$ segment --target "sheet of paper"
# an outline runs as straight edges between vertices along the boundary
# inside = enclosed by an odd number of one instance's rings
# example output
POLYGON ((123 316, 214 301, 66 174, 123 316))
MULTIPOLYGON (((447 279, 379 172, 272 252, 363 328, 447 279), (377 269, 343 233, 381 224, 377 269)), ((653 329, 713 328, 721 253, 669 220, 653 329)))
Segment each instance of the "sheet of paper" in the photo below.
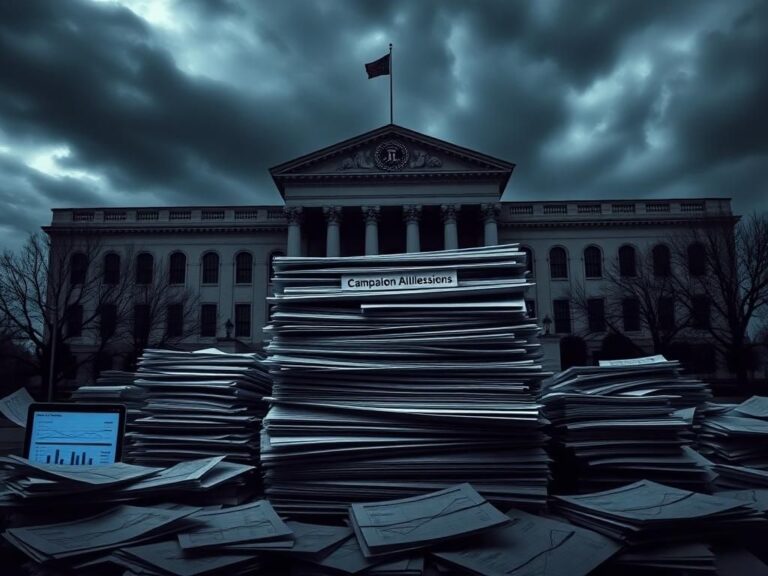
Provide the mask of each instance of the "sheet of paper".
POLYGON ((398 550, 408 550, 462 536, 466 536, 506 523, 510 520, 491 505, 468 484, 462 484, 448 489, 416 497, 391 501, 361 504, 354 503, 350 510, 350 517, 365 556, 369 557, 398 550))
POLYGON ((573 576, 585 576, 619 551, 621 547, 619 543, 595 532, 556 520, 526 513, 522 511, 512 510, 507 513, 511 521, 506 525, 462 542, 457 542, 446 549, 433 552, 436 557, 450 564, 484 576, 513 576, 517 575, 558 576, 566 574, 573 576))
POLYGON ((26 428, 28 409, 31 404, 35 402, 32 397, 25 388, 21 388, 13 393, 0 399, 0 411, 7 419, 21 427, 26 428))
POLYGON ((244 542, 283 539, 292 535, 292 531, 277 515, 268 501, 262 500, 256 502, 215 511, 202 513, 195 515, 195 520, 203 524, 192 531, 183 533, 178 535, 178 541, 183 549, 195 549, 244 542))

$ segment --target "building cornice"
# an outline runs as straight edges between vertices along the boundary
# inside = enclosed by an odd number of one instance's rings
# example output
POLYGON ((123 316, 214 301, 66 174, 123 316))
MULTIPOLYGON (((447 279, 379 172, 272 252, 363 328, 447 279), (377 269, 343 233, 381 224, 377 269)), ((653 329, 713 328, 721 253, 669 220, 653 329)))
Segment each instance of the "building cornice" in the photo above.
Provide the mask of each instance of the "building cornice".
POLYGON ((137 226, 123 227, 116 227, 93 225, 84 226, 70 225, 44 226, 41 230, 50 235, 65 234, 92 234, 109 235, 132 234, 234 234, 268 232, 287 232, 287 223, 275 223, 270 225, 254 226, 152 226, 141 227, 137 226))
POLYGON ((549 220, 499 220, 497 225, 501 228, 583 228, 632 227, 675 226, 706 225, 721 222, 735 223, 739 216, 702 216, 686 218, 653 218, 649 216, 645 218, 625 219, 607 219, 571 220, 567 219, 549 220))

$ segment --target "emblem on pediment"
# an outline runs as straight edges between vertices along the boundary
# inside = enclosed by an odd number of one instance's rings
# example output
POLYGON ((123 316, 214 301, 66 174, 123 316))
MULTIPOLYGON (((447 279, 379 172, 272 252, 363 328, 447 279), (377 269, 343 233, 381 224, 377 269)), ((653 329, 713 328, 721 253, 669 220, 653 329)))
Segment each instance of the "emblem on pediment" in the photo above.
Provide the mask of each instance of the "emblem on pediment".
POLYGON ((422 149, 415 149, 409 152, 408 147, 396 140, 388 140, 378 145, 373 151, 364 149, 358 150, 352 155, 343 158, 337 169, 341 171, 350 170, 371 170, 376 168, 386 171, 399 171, 405 168, 412 169, 438 168, 443 165, 441 158, 422 149))
POLYGON ((388 171, 395 171, 403 169, 408 163, 409 157, 408 149, 402 143, 392 140, 381 143, 377 146, 374 153, 374 160, 378 168, 388 171))
POLYGON ((439 157, 429 154, 423 150, 417 149, 413 151, 412 157, 409 163, 409 168, 423 168, 430 167, 428 168, 441 167, 442 165, 442 161, 439 157))

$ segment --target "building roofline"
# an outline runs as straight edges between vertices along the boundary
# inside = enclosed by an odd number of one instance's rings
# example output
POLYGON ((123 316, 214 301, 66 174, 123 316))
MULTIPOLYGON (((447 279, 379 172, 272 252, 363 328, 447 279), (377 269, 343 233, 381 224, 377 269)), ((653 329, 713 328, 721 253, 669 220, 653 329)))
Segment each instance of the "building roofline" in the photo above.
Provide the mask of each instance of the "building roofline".
MULTIPOLYGON (((264 209, 285 207, 285 203, 280 204, 263 204, 255 205, 247 204, 201 205, 121 206, 88 206, 56 207, 49 209, 53 212, 59 212, 75 210, 102 210, 106 211, 133 210, 186 210, 243 209, 264 209)), ((700 197, 695 197, 625 198, 589 199, 535 200, 499 200, 503 204, 544 204, 587 203, 593 204, 615 202, 665 202, 723 200, 731 201, 733 197, 722 197, 710 196, 700 197)))
POLYGON ((109 211, 132 210, 193 210, 197 209, 204 210, 227 209, 255 209, 282 208, 286 205, 282 203, 280 204, 261 204, 257 205, 245 204, 205 205, 163 205, 149 206, 145 205, 139 206, 87 206, 57 207, 51 208, 51 212, 58 212, 72 210, 100 210, 109 211))
POLYGON ((441 146, 450 149, 459 154, 474 157, 483 157, 494 163, 502 164, 511 171, 516 167, 515 163, 504 160, 497 157, 462 146, 405 127, 394 123, 389 123, 379 127, 307 153, 269 168, 270 175, 292 166, 300 164, 315 157, 321 158, 360 141, 369 139, 393 129, 400 130, 414 138, 429 141, 437 146, 441 146))
POLYGON ((695 197, 655 197, 651 198, 645 197, 619 198, 594 198, 588 199, 568 198, 549 200, 532 199, 530 200, 501 200, 502 203, 533 204, 546 204, 580 203, 580 202, 596 204, 600 203, 617 202, 668 202, 712 200, 732 200, 732 197, 718 196, 697 196, 695 197))

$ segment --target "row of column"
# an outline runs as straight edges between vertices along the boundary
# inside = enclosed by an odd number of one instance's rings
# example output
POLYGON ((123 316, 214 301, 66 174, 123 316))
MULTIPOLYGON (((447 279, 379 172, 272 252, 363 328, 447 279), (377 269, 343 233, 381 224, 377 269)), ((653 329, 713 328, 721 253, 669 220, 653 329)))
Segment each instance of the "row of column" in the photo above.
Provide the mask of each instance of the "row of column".
MULTIPOLYGON (((329 206, 323 208, 327 226, 326 245, 326 257, 336 257, 340 255, 340 225, 342 208, 337 206, 329 206)), ((420 251, 420 231, 421 205, 403 205, 403 218, 406 224, 406 250, 410 253, 420 251)), ((365 255, 375 255, 379 253, 378 238, 378 225, 380 217, 380 206, 362 206, 365 229, 365 255)), ((285 207, 285 213, 288 223, 287 256, 301 256, 301 237, 302 207, 285 207)), ((460 205, 441 205, 441 214, 444 227, 444 249, 458 249, 458 235, 457 218, 460 205)), ((481 204, 481 212, 484 225, 484 245, 489 246, 498 244, 498 234, 497 221, 500 209, 498 204, 481 204)))

